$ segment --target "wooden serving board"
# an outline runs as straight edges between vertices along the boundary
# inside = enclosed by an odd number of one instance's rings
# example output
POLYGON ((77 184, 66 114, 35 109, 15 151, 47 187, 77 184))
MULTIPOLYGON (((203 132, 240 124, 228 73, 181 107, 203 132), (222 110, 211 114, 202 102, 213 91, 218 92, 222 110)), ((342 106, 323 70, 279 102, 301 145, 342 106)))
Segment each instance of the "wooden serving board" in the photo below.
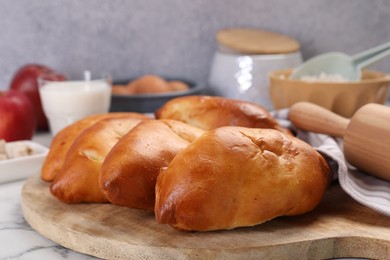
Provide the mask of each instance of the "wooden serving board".
POLYGON ((322 202, 315 210, 300 216, 278 218, 254 227, 238 228, 233 230, 209 232, 183 232, 166 225, 157 224, 152 213, 120 207, 109 204, 86 204, 68 205, 61 202, 49 193, 49 184, 41 181, 38 174, 29 178, 23 187, 22 194, 22 209, 26 220, 33 228, 44 236, 63 246, 79 252, 107 259, 268 259, 323 259, 339 257, 362 257, 380 259, 390 259, 390 218, 376 212, 355 202, 335 183, 329 188, 322 202))

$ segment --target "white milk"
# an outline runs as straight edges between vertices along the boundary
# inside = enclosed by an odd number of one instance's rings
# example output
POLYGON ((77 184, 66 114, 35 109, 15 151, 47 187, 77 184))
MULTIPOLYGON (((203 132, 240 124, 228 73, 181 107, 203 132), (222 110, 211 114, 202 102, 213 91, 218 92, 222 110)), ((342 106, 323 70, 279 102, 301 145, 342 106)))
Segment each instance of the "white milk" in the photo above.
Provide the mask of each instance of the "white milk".
POLYGON ((41 85, 39 89, 43 109, 49 122, 51 132, 54 135, 63 128, 72 123, 89 115, 99 113, 107 113, 109 110, 111 98, 111 87, 107 81, 103 80, 96 80, 94 81, 77 81, 47 82, 41 85))

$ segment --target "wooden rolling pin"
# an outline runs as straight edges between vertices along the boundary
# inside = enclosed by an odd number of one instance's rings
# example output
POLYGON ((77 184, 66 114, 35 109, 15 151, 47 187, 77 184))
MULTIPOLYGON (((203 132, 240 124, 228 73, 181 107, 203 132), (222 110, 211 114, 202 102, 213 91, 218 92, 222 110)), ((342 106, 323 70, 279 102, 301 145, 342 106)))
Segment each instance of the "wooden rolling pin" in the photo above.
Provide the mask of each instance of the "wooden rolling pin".
POLYGON ((390 181, 390 107, 372 103, 363 106, 349 119, 340 116, 326 109, 314 104, 306 102, 300 102, 293 105, 290 110, 288 119, 297 127, 303 130, 331 135, 337 137, 342 137, 344 141, 343 148, 346 161, 357 168, 377 177, 390 181))

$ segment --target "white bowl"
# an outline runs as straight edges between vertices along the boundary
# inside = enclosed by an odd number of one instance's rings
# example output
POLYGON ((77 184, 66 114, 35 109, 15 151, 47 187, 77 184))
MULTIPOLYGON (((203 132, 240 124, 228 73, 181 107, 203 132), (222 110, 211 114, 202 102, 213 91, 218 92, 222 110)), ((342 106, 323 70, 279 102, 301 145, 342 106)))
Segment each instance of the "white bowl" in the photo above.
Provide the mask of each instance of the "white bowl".
POLYGON ((268 75, 271 71, 292 68, 302 63, 302 56, 300 52, 296 52, 284 54, 245 55, 240 54, 226 53, 218 50, 214 55, 209 76, 209 86, 213 94, 229 98, 234 98, 253 102, 257 103, 270 110, 273 108, 269 93, 269 88, 268 75))
POLYGON ((7 149, 12 146, 19 142, 22 142, 28 145, 32 150, 33 154, 21 157, 3 160, 0 161, 0 183, 14 181, 23 179, 28 177, 40 171, 44 160, 48 152, 48 148, 32 141, 26 140, 22 140, 24 141, 8 142, 6 144, 7 149))

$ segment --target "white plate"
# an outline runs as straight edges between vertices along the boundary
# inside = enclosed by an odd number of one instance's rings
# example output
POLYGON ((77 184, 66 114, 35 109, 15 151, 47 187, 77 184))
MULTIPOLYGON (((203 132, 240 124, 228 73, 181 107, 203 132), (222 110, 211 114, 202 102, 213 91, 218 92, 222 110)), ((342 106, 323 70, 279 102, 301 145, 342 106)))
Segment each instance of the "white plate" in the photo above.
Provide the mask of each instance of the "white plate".
MULTIPOLYGON (((19 142, 23 142, 29 146, 33 150, 33 154, 27 156, 16 158, 4 160, 0 161, 0 183, 9 182, 24 179, 28 177, 41 170, 42 164, 48 152, 48 148, 37 143, 29 140, 23 141, 16 141, 19 142)), ((7 150, 9 146, 15 145, 16 142, 9 142, 6 144, 7 150)))

